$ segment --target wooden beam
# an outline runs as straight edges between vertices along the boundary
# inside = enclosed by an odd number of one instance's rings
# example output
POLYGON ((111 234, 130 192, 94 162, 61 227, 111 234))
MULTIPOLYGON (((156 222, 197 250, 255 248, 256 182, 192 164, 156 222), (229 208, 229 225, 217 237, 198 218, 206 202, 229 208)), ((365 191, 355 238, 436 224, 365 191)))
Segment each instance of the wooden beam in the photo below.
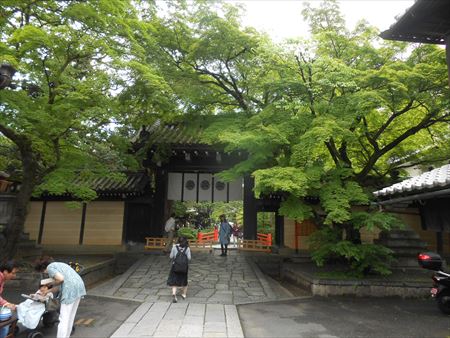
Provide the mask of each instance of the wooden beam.
POLYGON ((83 203, 82 215, 80 227, 79 241, 79 245, 82 245, 83 243, 84 237, 85 223, 86 217, 87 203, 83 203))
POLYGON ((249 240, 257 240, 257 214, 256 201, 253 190, 254 186, 254 180, 251 176, 247 175, 244 178, 244 198, 243 202, 244 222, 244 239, 249 240))
POLYGON ((279 215, 278 210, 275 214, 275 244, 279 247, 284 247, 284 216, 279 215))
POLYGON ((446 44, 446 59, 448 75, 449 89, 450 87, 450 35, 448 35, 445 40, 446 44))
POLYGON ((42 238, 44 229, 46 210, 47 202, 45 199, 43 202, 41 214, 40 223, 39 227, 38 240, 37 242, 38 244, 42 244, 42 238))
POLYGON ((167 198, 166 194, 167 180, 168 176, 166 170, 159 168, 156 170, 155 181, 155 196, 154 200, 155 205, 154 209, 152 227, 150 230, 150 235, 155 237, 162 236, 165 220, 165 215, 164 215, 166 199, 167 198))

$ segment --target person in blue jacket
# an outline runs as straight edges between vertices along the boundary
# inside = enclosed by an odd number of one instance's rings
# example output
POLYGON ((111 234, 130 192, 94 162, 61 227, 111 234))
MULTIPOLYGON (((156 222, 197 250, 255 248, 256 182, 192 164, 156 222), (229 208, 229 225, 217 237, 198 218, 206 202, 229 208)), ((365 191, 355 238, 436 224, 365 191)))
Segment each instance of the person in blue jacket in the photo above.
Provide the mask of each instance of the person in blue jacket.
POLYGON ((220 223, 219 236, 219 240, 221 247, 221 252, 222 252, 220 256, 227 256, 227 251, 228 245, 230 241, 230 237, 232 232, 232 228, 231 226, 226 219, 226 215, 220 215, 220 223))

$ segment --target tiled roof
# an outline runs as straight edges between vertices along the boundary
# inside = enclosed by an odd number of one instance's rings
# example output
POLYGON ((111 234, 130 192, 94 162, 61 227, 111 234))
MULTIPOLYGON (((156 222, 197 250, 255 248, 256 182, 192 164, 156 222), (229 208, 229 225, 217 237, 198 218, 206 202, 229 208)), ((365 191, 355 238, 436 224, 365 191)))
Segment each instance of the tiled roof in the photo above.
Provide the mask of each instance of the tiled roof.
POLYGON ((184 144, 196 144, 200 143, 200 137, 202 130, 200 127, 194 128, 189 129, 179 124, 161 124, 158 120, 158 122, 151 126, 146 127, 145 129, 149 134, 149 141, 152 143, 184 144))
POLYGON ((101 178, 95 179, 91 182, 89 182, 90 187, 94 190, 100 195, 117 195, 121 194, 130 195, 140 194, 144 192, 145 186, 148 184, 149 180, 148 176, 142 172, 131 172, 126 174, 126 178, 123 180, 119 180, 111 178, 101 178))
MULTIPOLYGON (((124 180, 119 180, 112 178, 104 177, 106 178, 99 178, 91 180, 82 178, 75 179, 73 183, 76 184, 88 185, 92 189, 100 196, 107 197, 120 197, 122 198, 142 195, 145 193, 149 183, 149 177, 143 172, 127 172, 124 180)), ((54 195, 45 193, 40 197, 48 196, 52 196, 54 195)), ((63 196, 68 196, 71 194, 66 194, 63 196)))
POLYGON ((418 43, 445 44, 445 39, 450 29, 450 2, 447 0, 417 0, 398 20, 398 21, 387 30, 381 33, 380 36, 385 39, 401 41, 406 41, 418 43))
POLYGON ((135 137, 132 141, 134 150, 138 150, 146 144, 154 145, 159 144, 169 144, 173 146, 180 145, 191 146, 201 144, 200 137, 203 130, 202 126, 190 126, 190 128, 178 123, 170 124, 165 124, 158 120, 153 124, 149 126, 144 126, 135 137))
POLYGON ((450 186, 450 163, 439 168, 433 170, 411 178, 382 189, 373 193, 376 197, 390 196, 400 194, 408 194, 431 190, 435 190, 439 188, 448 187, 450 186))

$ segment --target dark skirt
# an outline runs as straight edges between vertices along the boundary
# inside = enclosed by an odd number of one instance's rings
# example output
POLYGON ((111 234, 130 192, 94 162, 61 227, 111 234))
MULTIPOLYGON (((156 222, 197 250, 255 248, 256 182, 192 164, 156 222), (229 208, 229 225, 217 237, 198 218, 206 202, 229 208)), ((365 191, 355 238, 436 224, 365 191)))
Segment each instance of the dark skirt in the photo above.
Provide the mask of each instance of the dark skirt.
POLYGON ((188 282, 188 272, 184 273, 174 272, 172 267, 170 271, 169 276, 167 281, 167 285, 174 287, 172 286, 182 287, 187 286, 188 282))

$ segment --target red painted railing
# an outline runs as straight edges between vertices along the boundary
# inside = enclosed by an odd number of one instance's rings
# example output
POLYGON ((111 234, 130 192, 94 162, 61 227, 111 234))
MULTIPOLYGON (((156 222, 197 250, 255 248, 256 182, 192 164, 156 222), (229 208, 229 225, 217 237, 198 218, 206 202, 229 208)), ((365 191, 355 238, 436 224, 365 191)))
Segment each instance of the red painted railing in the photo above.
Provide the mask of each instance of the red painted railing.
POLYGON ((266 245, 272 246, 272 234, 262 234, 258 233, 257 236, 257 240, 261 242, 261 244, 266 245))
MULTIPOLYGON (((197 239, 199 243, 207 241, 213 241, 217 242, 218 240, 218 230, 214 228, 214 231, 206 233, 199 232, 197 236, 197 239)), ((272 234, 262 234, 258 233, 257 235, 257 239, 262 245, 266 245, 271 246, 272 244, 272 234)))
POLYGON ((206 233, 199 232, 197 238, 197 239, 200 243, 206 241, 218 241, 218 230, 216 229, 214 229, 214 231, 206 233))

